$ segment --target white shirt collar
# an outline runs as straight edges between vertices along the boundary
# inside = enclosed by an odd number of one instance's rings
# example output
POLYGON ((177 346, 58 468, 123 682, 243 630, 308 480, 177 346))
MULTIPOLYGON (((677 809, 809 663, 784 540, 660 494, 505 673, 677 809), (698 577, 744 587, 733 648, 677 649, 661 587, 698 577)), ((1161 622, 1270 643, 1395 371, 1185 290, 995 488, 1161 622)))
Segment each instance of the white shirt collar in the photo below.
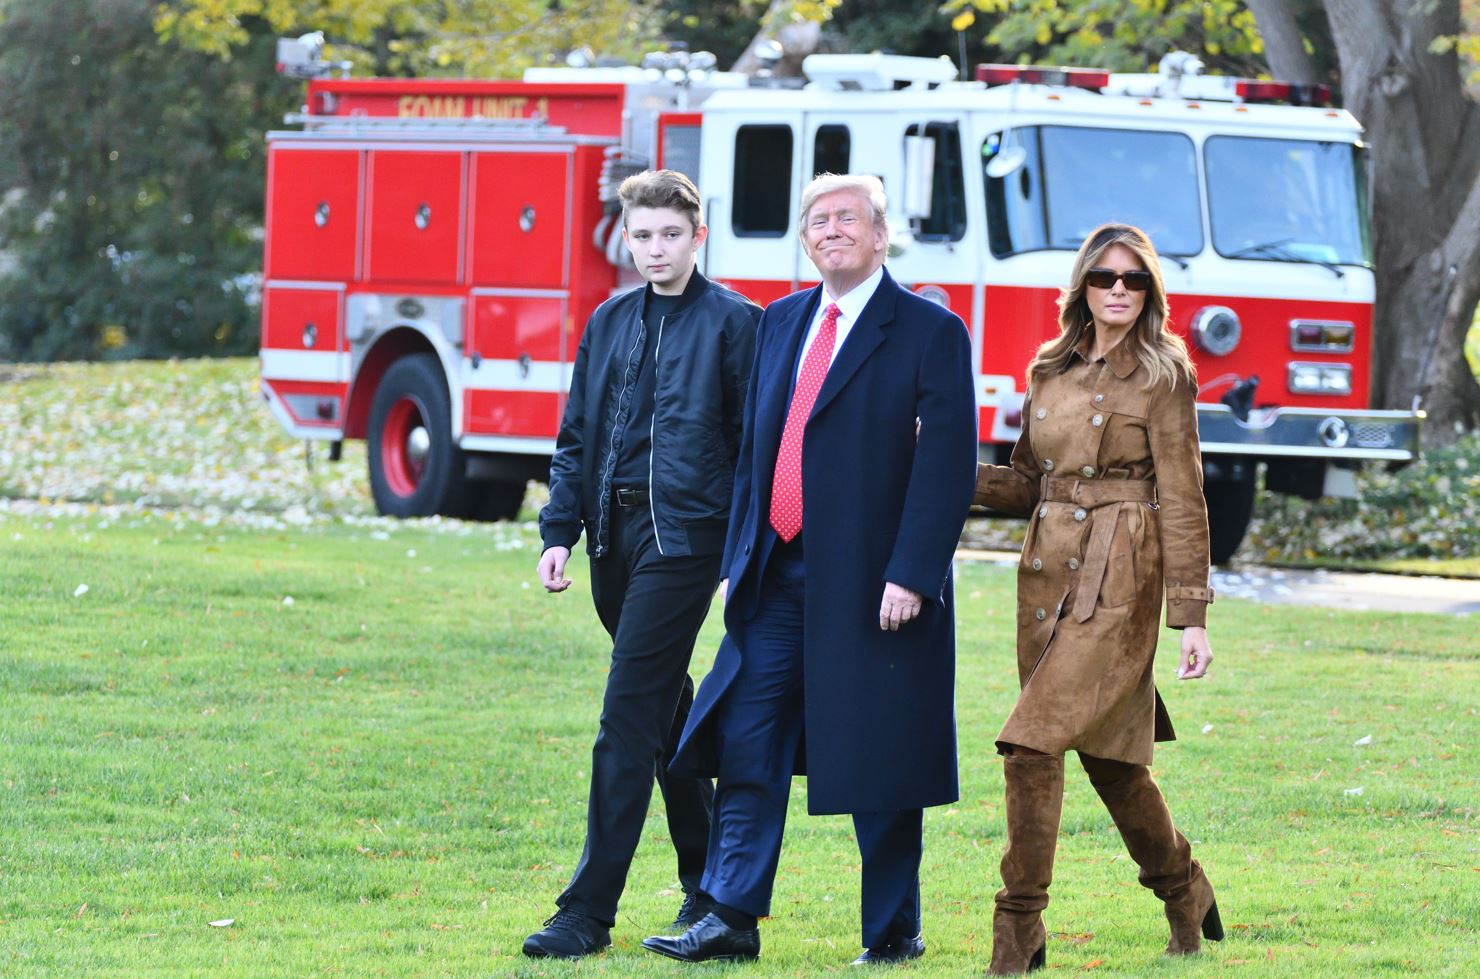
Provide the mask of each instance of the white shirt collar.
POLYGON ((882 281, 883 269, 882 263, 868 278, 840 297, 831 297, 824 283, 823 287, 821 308, 824 312, 829 303, 835 304, 839 307, 840 317, 850 325, 856 321, 882 281))

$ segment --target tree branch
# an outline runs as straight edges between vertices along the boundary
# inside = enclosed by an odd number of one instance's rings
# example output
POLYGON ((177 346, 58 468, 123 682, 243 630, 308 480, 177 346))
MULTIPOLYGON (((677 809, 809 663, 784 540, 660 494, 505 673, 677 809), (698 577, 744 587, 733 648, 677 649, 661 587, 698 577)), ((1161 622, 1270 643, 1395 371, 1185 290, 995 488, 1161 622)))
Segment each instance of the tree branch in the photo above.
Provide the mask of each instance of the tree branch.
POLYGON ((1313 61, 1305 49, 1303 39, 1290 6, 1285 0, 1246 0, 1246 5, 1253 14, 1264 44, 1266 57, 1272 74, 1278 79, 1304 84, 1312 84, 1320 81, 1313 61))

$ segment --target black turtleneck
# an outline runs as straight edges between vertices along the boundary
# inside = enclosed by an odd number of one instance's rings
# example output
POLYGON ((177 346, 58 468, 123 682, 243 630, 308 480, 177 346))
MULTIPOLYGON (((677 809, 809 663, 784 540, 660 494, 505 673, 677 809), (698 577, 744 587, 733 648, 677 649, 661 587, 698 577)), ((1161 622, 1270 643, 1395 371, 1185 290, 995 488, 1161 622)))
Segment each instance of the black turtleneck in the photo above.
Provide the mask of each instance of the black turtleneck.
POLYGON ((691 274, 682 294, 674 296, 657 294, 649 283, 645 288, 643 319, 644 325, 644 347, 617 464, 613 472, 613 487, 647 487, 649 478, 651 438, 656 392, 656 372, 654 365, 661 324, 678 314, 698 297, 707 285, 707 281, 696 269, 691 274))

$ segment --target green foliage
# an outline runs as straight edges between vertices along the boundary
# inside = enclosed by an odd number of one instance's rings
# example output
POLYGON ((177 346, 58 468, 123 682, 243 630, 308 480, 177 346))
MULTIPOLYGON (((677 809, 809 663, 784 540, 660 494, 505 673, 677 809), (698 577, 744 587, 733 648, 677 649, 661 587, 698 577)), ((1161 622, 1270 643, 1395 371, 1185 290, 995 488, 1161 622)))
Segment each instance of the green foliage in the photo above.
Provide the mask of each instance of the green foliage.
POLYGON ((986 37, 986 46, 1000 50, 1008 61, 1106 68, 1117 71, 1148 71, 1161 56, 1174 49, 1194 51, 1211 69, 1230 74, 1256 75, 1264 71, 1262 46, 1252 14, 1236 0, 995 0, 946 0, 939 9, 949 17, 971 9, 993 25, 986 37))
POLYGON ((8 188, 0 215, 0 359, 118 358, 250 351, 257 342, 250 270, 259 266, 264 129, 295 103, 297 93, 264 70, 272 57, 268 39, 260 35, 231 63, 159 43, 153 32, 154 4, 148 0, 55 0, 46 4, 4 0, 0 15, 0 187, 8 188))
POLYGON ((1261 493, 1257 501, 1255 517, 1243 550, 1259 559, 1293 561, 1410 558, 1480 558, 1480 433, 1473 433, 1444 448, 1426 448, 1419 460, 1393 473, 1374 463, 1357 474, 1359 499, 1324 499, 1312 502, 1293 497, 1261 493))
POLYGON ((570 50, 588 46, 594 53, 635 60, 649 47, 658 26, 652 3, 639 0, 309 0, 170 0, 160 6, 156 25, 162 37, 177 40, 183 47, 231 58, 251 38, 247 24, 258 18, 271 33, 287 35, 321 29, 331 43, 328 55, 337 60, 352 60, 357 74, 517 77, 524 68, 557 60, 570 50))

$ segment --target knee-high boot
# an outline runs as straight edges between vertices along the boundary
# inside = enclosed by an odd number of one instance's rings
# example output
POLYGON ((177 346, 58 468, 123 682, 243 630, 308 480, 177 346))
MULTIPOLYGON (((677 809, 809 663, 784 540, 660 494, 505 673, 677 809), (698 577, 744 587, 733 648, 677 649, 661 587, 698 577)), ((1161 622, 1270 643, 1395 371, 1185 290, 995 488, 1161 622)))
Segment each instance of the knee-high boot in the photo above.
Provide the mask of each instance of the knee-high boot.
POLYGON ((1046 956, 1046 932, 1040 916, 1047 904, 1060 821, 1064 781, 1063 755, 1013 753, 1004 757, 1007 845, 1001 864, 1003 887, 996 895, 993 925, 993 949, 989 975, 1013 975, 1043 967, 1046 956))
POLYGON ((1199 953, 1202 937, 1217 941, 1224 937, 1212 886, 1199 863, 1192 858, 1189 842, 1176 829, 1163 796, 1146 767, 1081 755, 1081 761, 1092 783, 1110 813, 1132 859, 1140 868, 1139 881, 1163 901, 1171 933, 1166 951, 1170 956, 1199 953))

